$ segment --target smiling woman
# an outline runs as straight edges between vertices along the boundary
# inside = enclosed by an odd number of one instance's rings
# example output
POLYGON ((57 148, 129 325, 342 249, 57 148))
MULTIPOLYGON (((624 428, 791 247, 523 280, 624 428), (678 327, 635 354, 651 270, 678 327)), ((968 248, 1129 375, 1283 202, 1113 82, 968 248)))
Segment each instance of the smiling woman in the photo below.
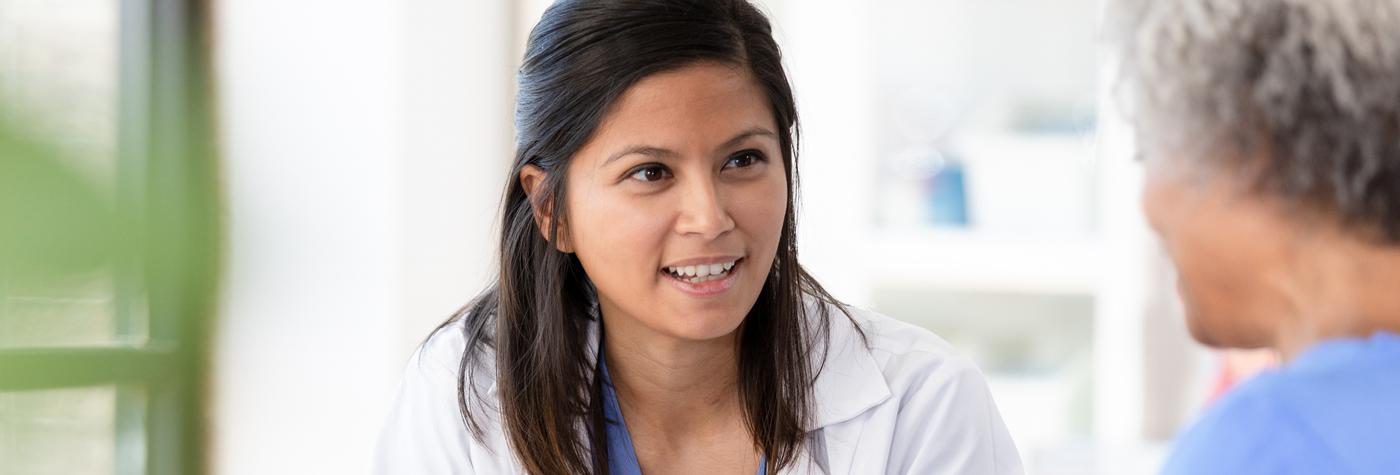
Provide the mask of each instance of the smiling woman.
MULTIPOLYGON (((571 197, 566 204, 567 225, 560 225, 561 251, 574 252, 595 288, 609 335, 626 342, 654 340, 657 336, 721 346, 705 352, 685 351, 691 355, 734 353, 722 337, 733 334, 759 296, 778 252, 787 206, 787 170, 776 125, 760 85, 745 68, 714 62, 704 62, 642 78, 616 101, 594 135, 574 156, 566 172, 571 197)), ((527 165, 520 175, 526 192, 533 195, 546 173, 539 166, 527 165)))
POLYGON ((506 188, 497 283, 431 334, 408 365, 398 402, 381 439, 378 470, 388 473, 881 473, 1020 473, 1020 462, 978 370, 930 332, 838 303, 797 262, 795 209, 797 120, 794 99, 766 18, 745 0, 583 1, 563 0, 550 7, 532 32, 518 79, 516 157, 506 188))

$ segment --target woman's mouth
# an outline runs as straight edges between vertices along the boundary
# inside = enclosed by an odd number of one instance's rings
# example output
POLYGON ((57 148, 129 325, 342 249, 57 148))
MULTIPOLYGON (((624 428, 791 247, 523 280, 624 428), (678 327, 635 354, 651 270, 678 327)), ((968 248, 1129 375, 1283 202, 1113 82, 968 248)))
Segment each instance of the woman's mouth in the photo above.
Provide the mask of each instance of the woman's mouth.
POLYGON ((670 278, 677 288, 687 293, 703 296, 721 293, 733 285, 733 277, 743 262, 743 257, 730 261, 721 261, 704 264, 681 266, 670 266, 662 268, 660 273, 670 278))

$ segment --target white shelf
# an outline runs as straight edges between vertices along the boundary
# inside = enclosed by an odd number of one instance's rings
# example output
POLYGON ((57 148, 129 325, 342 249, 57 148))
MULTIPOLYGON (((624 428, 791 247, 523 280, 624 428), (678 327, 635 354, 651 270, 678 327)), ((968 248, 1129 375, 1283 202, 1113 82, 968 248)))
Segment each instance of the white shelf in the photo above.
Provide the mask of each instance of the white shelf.
POLYGON ((958 290, 1058 294, 1093 294, 1098 291, 1102 253, 1097 241, 1090 238, 1037 238, 986 234, 973 231, 941 230, 900 230, 881 233, 871 239, 870 260, 866 264, 871 285, 909 288, 934 288, 958 290))

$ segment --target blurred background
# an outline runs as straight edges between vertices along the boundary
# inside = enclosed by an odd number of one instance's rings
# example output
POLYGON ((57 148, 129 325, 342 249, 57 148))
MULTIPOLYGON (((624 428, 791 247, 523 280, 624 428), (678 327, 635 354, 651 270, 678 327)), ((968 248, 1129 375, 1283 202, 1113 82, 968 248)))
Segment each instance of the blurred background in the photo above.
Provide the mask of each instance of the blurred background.
MULTIPOLYGON (((549 2, 541 0, 239 0, 0 0, 0 308, 0 474, 365 473, 405 360, 431 329, 483 288, 492 272, 496 209, 512 150, 513 79, 528 31, 549 2)), ((1171 270, 1137 210, 1141 176, 1127 125, 1113 105, 1113 57, 1097 35, 1104 0, 874 0, 848 3, 766 0, 797 93, 802 124, 800 240, 804 263, 841 299, 932 329, 979 363, 1031 474, 1153 474, 1171 437, 1215 395, 1270 361, 1267 354, 1207 352, 1189 340, 1180 319, 1171 270)))

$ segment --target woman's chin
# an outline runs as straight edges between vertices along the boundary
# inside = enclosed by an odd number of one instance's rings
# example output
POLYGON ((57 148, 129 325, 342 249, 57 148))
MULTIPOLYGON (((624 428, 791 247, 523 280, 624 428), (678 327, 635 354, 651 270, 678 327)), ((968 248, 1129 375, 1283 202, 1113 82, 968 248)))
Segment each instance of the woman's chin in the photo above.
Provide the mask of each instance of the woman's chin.
POLYGON ((1198 342, 1208 347, 1222 349, 1234 348, 1239 349, 1248 349, 1268 347, 1272 344, 1268 336, 1258 331, 1252 331, 1242 322, 1234 321, 1227 316, 1217 315, 1207 315, 1197 311, 1187 310, 1186 314, 1187 326, 1190 334, 1198 342))
POLYGON ((663 322, 666 333, 675 338, 688 341, 710 341, 727 337, 733 334, 743 322, 744 315, 735 316, 729 312, 696 312, 694 313, 680 313, 671 315, 668 322, 663 322))

